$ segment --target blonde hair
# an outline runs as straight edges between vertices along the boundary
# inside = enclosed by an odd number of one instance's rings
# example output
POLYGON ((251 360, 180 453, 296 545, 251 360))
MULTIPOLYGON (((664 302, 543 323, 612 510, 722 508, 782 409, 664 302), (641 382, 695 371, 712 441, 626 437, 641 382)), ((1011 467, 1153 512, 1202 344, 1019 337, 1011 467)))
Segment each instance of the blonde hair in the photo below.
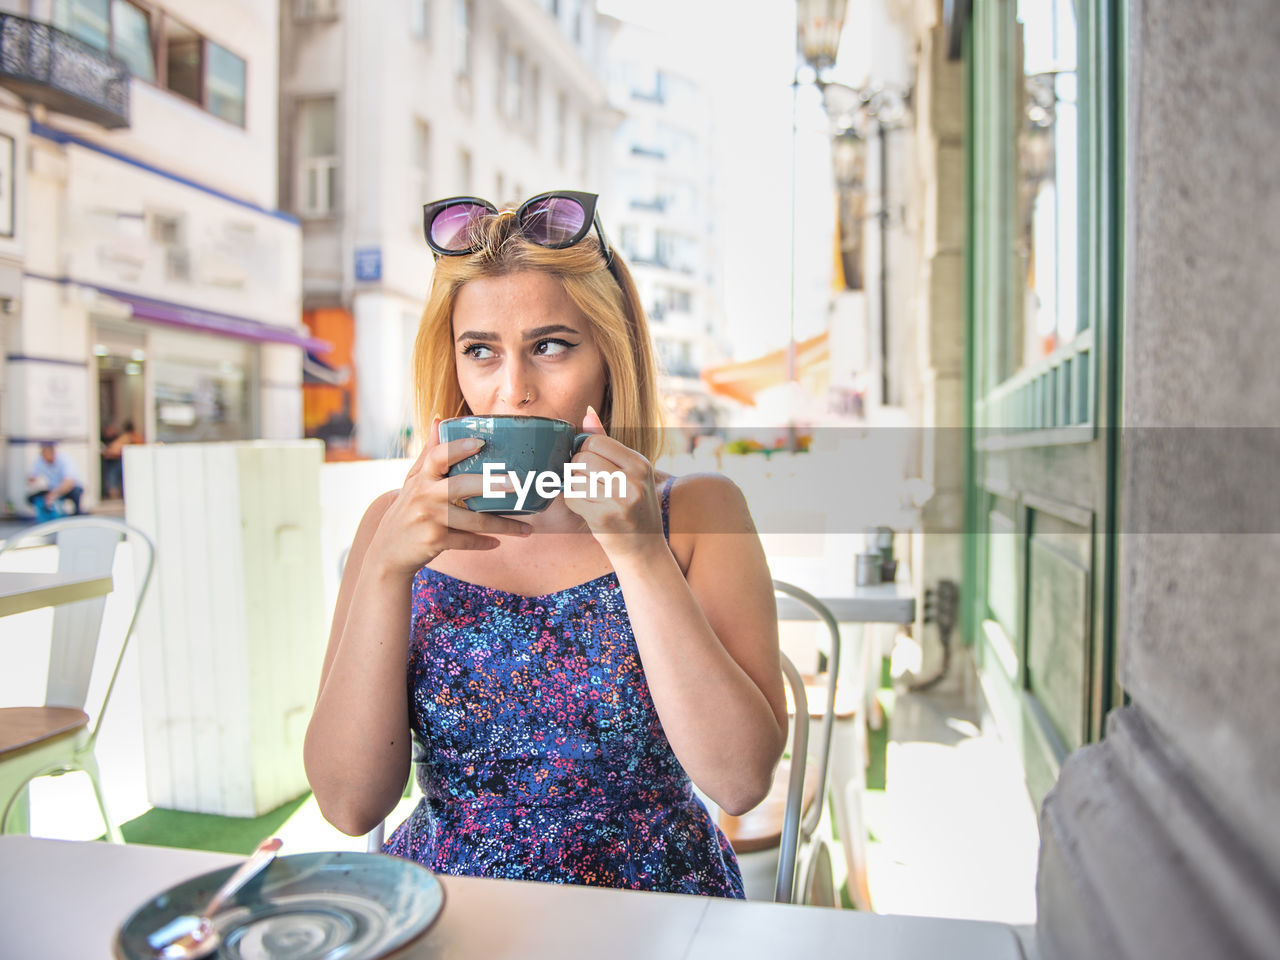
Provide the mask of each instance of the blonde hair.
POLYGON ((413 350, 413 370, 417 424, 420 434, 425 437, 434 417, 447 418, 472 414, 463 397, 456 374, 452 319, 457 294, 463 285, 474 280, 530 270, 544 271, 559 279, 569 297, 587 319, 595 344, 602 354, 606 375, 605 397, 599 414, 608 435, 653 461, 663 452, 662 409, 657 392, 657 367, 642 305, 632 277, 617 252, 613 251, 613 274, 605 263, 594 234, 571 247, 550 250, 525 239, 511 210, 480 220, 471 234, 479 249, 468 255, 438 257, 413 350))

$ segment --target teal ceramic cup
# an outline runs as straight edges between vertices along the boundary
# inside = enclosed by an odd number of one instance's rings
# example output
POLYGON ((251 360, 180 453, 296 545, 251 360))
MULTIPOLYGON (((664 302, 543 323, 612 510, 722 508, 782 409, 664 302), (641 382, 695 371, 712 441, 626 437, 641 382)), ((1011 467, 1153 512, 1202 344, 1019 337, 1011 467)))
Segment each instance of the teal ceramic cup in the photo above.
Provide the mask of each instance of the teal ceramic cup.
POLYGON ((533 416, 472 416, 442 420, 439 425, 440 443, 472 437, 482 439, 486 444, 476 454, 454 464, 447 475, 476 474, 489 473, 496 481, 514 473, 520 489, 489 496, 472 497, 465 501, 467 508, 474 512, 492 512, 517 515, 541 512, 551 503, 557 493, 547 494, 553 485, 551 477, 564 478, 566 466, 590 434, 576 433, 573 424, 563 420, 533 416))

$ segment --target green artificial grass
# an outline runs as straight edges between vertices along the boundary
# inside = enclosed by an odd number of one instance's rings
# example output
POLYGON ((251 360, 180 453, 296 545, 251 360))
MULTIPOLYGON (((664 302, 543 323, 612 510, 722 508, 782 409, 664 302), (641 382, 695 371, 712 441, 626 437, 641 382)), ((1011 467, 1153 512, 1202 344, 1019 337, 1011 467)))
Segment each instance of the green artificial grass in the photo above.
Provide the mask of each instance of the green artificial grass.
POLYGON ((261 840, 273 834, 311 796, 307 793, 256 818, 241 818, 202 814, 155 808, 120 826, 126 843, 167 846, 246 855, 251 854, 261 840))

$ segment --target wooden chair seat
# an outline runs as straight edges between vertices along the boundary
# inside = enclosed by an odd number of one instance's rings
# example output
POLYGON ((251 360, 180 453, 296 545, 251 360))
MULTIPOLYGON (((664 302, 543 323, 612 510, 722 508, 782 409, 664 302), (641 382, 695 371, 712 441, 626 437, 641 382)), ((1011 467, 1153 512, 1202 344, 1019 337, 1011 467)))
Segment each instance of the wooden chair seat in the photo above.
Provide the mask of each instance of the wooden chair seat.
MULTIPOLYGON (((802 676, 805 683, 806 695, 812 720, 824 718, 828 692, 826 675, 806 675, 802 676)), ((834 714, 835 720, 851 720, 860 709, 860 698, 845 692, 851 685, 845 684, 837 687, 834 714)))
POLYGON ((15 755, 21 751, 73 734, 86 727, 89 717, 84 711, 76 708, 43 706, 39 707, 17 707, 0 709, 0 757, 15 755))
MULTIPOLYGON (((720 811, 719 826, 729 840, 736 853, 745 854, 779 847, 784 820, 791 764, 788 758, 779 763, 769 794, 754 808, 739 817, 720 811)), ((808 812, 814 802, 817 790, 817 772, 808 764, 805 772, 801 818, 808 812)))
MULTIPOLYGON (((820 721, 825 715, 827 692, 827 680, 825 675, 806 675, 802 676, 805 684, 806 698, 809 708, 811 720, 820 721)), ((845 687, 838 687, 836 696, 834 718, 838 720, 851 720, 857 713, 860 707, 859 698, 845 693, 845 687)), ((794 703, 788 688, 786 700, 788 715, 794 715, 794 703)))

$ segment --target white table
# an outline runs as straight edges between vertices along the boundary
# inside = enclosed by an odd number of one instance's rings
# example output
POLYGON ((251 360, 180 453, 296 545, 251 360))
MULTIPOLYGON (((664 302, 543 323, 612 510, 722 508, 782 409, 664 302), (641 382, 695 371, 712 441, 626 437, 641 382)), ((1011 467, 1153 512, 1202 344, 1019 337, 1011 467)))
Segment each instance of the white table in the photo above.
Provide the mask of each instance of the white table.
MULTIPOLYGON (((914 622, 916 609, 915 597, 908 584, 892 583, 853 587, 852 593, 817 597, 828 608, 839 623, 885 623, 908 624, 914 622)), ((776 600, 780 619, 817 619, 810 609, 793 598, 779 595, 776 600)))
MULTIPOLYGON (((443 913, 429 931, 398 957, 460 960, 559 960, 582 957, 606 957, 612 960, 774 960, 873 957, 882 960, 947 957, 951 960, 1022 960, 1023 954, 1013 929, 1002 924, 960 920, 901 917, 754 902, 487 879, 442 877, 446 896, 443 913)), ((116 929, 138 905, 173 884, 242 859, 221 854, 146 846, 48 840, 13 835, 0 837, 0 951, 5 957, 68 960, 111 957, 116 929)))
POLYGON ((109 594, 112 589, 112 575, 89 575, 74 573, 0 572, 0 617, 43 607, 68 603, 109 594))

